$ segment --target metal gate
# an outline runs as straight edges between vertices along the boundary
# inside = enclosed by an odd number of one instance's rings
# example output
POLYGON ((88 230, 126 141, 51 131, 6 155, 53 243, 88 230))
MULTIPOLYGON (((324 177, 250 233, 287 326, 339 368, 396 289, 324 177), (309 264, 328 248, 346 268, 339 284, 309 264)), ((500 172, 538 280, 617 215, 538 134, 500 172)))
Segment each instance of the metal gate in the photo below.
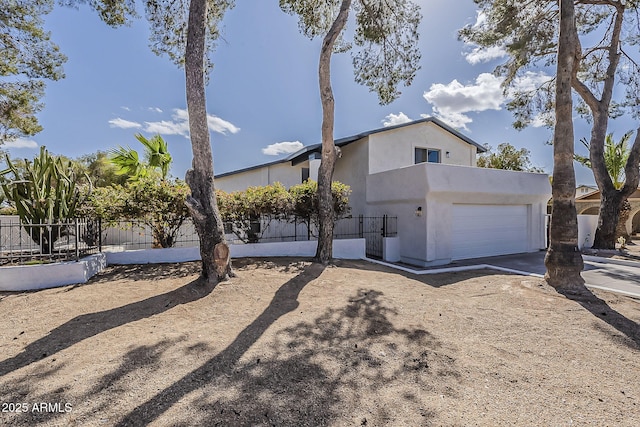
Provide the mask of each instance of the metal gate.
POLYGON ((368 257, 379 258, 383 258, 383 237, 392 237, 397 235, 397 217, 392 217, 385 215, 381 217, 366 217, 361 215, 359 218, 359 236, 366 239, 366 254, 368 257))

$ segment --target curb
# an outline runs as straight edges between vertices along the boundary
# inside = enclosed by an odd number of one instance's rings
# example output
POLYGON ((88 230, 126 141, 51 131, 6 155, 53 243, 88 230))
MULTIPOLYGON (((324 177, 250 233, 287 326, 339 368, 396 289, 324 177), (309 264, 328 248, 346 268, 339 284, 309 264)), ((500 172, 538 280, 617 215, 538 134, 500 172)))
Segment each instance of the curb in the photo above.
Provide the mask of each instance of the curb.
POLYGON ((627 266, 640 268, 640 261, 624 260, 601 257, 589 255, 582 255, 583 259, 587 261, 603 264, 611 264, 627 266))
POLYGON ((495 266, 488 264, 481 264, 453 267, 436 268, 421 270, 416 270, 386 262, 364 257, 363 260, 376 264, 385 266, 402 271, 418 275, 435 274, 466 271, 472 270, 489 269, 521 275, 542 278, 545 276, 536 273, 532 273, 518 270, 495 266))
MULTIPOLYGON (((364 257, 362 259, 366 261, 402 271, 418 275, 434 274, 456 272, 485 269, 490 269, 525 276, 540 278, 544 278, 544 275, 533 273, 486 264, 480 264, 456 267, 437 268, 424 270, 416 270, 386 262, 364 257)), ((635 298, 640 298, 640 293, 637 293, 585 283, 587 287, 625 295, 635 298)), ((609 259, 600 257, 586 256, 582 256, 589 261, 599 263, 608 263, 609 259)), ((617 264, 635 267, 640 267, 640 263, 632 261, 619 260, 617 264)))

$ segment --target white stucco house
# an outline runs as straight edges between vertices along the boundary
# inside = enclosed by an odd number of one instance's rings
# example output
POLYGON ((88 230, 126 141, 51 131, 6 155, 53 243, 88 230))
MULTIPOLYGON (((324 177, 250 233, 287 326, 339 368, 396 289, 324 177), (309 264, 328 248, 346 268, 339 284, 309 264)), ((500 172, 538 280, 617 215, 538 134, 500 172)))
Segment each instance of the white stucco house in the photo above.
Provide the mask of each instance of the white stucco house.
MULTIPOLYGON (((353 215, 388 215, 397 217, 397 237, 384 257, 391 261, 400 261, 419 266, 443 265, 456 260, 514 253, 537 251, 545 247, 545 221, 546 205, 551 193, 548 176, 543 174, 476 168, 476 154, 486 151, 484 147, 435 118, 426 118, 400 125, 372 130, 334 141, 343 154, 336 164, 334 179, 351 186, 352 192, 350 203, 353 215)), ((217 175, 216 187, 228 192, 279 182, 288 187, 300 183, 308 178, 317 179, 321 144, 306 147, 278 161, 217 175)))

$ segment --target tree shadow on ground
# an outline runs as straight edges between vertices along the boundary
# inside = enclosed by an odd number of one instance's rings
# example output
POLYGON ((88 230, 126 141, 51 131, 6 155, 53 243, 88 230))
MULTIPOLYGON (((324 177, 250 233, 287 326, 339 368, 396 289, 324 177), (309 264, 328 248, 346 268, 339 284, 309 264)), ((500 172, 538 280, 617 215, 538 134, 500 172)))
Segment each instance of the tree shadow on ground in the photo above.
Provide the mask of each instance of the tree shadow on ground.
POLYGON ((138 281, 157 280, 183 278, 199 274, 201 270, 201 262, 170 263, 157 264, 121 265, 115 265, 111 266, 99 273, 82 286, 112 282, 120 280, 138 281))
POLYGON ((123 426, 131 426, 146 425, 156 419, 186 395, 202 387, 203 383, 209 383, 233 372, 234 366, 246 352, 263 334, 267 329, 281 317, 295 310, 299 305, 297 299, 300 293, 305 286, 320 276, 325 267, 319 264, 312 264, 305 267, 299 274, 282 285, 276 292, 268 307, 248 326, 242 331, 229 346, 199 368, 193 371, 126 415, 118 425, 123 426))
POLYGON ((329 308, 315 320, 301 322, 278 332, 261 357, 243 357, 260 336, 280 317, 294 310, 298 305, 296 299, 303 287, 322 273, 321 266, 316 264, 280 288, 269 307, 225 349, 207 362, 126 415, 118 425, 123 426, 147 425, 160 417, 179 401, 197 390, 197 397, 190 396, 189 413, 170 421, 172 426, 208 425, 235 425, 239 426, 270 425, 277 426, 288 425, 305 426, 326 425, 337 421, 362 425, 424 424, 435 415, 429 408, 428 398, 454 395, 461 376, 455 369, 455 360, 434 336, 421 329, 395 328, 389 317, 397 314, 393 308, 384 304, 382 293, 372 290, 361 290, 343 307, 329 308))
MULTIPOLYGON (((89 402, 94 403, 92 414, 102 414, 106 417, 109 412, 114 410, 112 401, 108 399, 108 395, 117 395, 127 393, 131 385, 131 378, 142 377, 157 369, 158 363, 162 355, 166 350, 184 340, 184 336, 173 339, 165 339, 153 345, 144 345, 136 347, 125 354, 118 368, 114 371, 102 377, 91 389, 81 401, 85 405, 89 402)), ((70 411, 74 411, 74 405, 80 404, 77 399, 68 399, 66 394, 73 394, 73 384, 67 384, 55 390, 35 396, 30 389, 36 379, 32 373, 25 377, 3 385, 6 390, 4 395, 7 401, 18 402, 24 402, 27 395, 30 402, 49 402, 60 405, 56 410, 38 411, 33 411, 11 414, 7 420, 9 425, 24 426, 32 426, 37 424, 50 423, 70 411)), ((46 371, 44 372, 48 377, 50 372, 46 371)), ((56 371, 63 367, 58 365, 56 371)), ((91 422, 87 420, 87 425, 91 422)))
POLYGON ((636 322, 626 317, 612 308, 603 300, 598 297, 585 287, 580 293, 566 292, 562 290, 557 291, 567 298, 578 303, 584 308, 597 318, 608 324, 623 334, 628 339, 622 340, 626 345, 633 349, 640 349, 640 325, 636 322))
MULTIPOLYGON (((110 266, 89 280, 86 284, 73 286, 65 290, 68 291, 78 287, 87 285, 108 283, 121 280, 134 281, 143 281, 184 278, 200 274, 201 270, 201 261, 193 261, 191 262, 173 263, 117 265, 110 266)), ((275 269, 279 271, 286 272, 298 271, 302 266, 311 262, 311 259, 274 257, 269 259, 261 258, 240 258, 232 260, 232 265, 234 269, 275 269)))
POLYGON ((23 351, 15 356, 4 360, 0 362, 0 376, 3 376, 15 370, 22 368, 72 346, 86 339, 109 330, 146 318, 165 312, 178 305, 185 304, 198 300, 210 294, 216 285, 211 284, 205 284, 196 280, 169 292, 151 297, 140 301, 111 309, 77 316, 49 332, 49 334, 27 345, 23 351))

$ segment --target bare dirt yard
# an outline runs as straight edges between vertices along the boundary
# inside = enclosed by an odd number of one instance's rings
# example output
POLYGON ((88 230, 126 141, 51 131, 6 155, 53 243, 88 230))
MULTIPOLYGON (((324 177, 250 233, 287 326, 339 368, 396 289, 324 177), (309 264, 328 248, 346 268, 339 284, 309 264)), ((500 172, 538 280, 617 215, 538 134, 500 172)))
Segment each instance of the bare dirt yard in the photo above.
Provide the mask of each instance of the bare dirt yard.
POLYGON ((234 261, 239 276, 214 288, 197 285, 198 263, 111 267, 84 285, 17 294, 0 293, 0 424, 15 426, 53 425, 68 426, 322 426, 447 426, 550 425, 640 426, 640 301, 600 291, 590 297, 568 298, 547 287, 541 279, 482 271, 416 276, 361 261, 343 261, 327 268, 301 259, 247 259, 234 261))

